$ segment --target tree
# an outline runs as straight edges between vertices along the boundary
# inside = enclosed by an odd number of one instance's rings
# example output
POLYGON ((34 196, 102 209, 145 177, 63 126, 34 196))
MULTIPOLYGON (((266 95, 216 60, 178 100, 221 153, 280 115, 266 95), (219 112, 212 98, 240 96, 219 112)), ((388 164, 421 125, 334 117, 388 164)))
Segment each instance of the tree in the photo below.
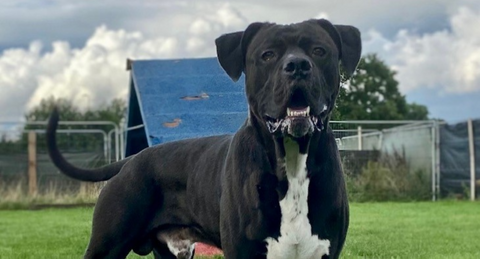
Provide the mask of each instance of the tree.
POLYGON ((126 104, 124 100, 120 99, 115 99, 110 103, 93 110, 80 111, 71 101, 61 98, 59 99, 51 98, 41 100, 40 104, 29 111, 25 116, 26 121, 43 121, 48 119, 54 107, 57 107, 60 113, 61 120, 72 121, 94 121, 92 120, 101 121, 111 121, 118 125, 119 125, 121 120, 124 116, 126 111, 126 104))
MULTIPOLYGON (((43 121, 48 120, 50 114, 55 106, 58 108, 61 121, 110 121, 119 126, 121 121, 125 114, 126 110, 126 102, 120 99, 115 99, 110 103, 94 110, 90 110, 82 111, 70 101, 65 99, 56 99, 52 98, 42 100, 39 105, 30 110, 25 116, 26 122, 35 121, 43 121)), ((67 149, 71 151, 83 151, 95 149, 102 149, 103 137, 99 134, 57 134, 57 144, 62 149, 67 149)), ((59 125, 59 129, 99 129, 107 133, 114 128, 110 125, 59 125)), ((37 147, 40 151, 45 150, 45 138, 44 134, 37 134, 37 147)), ((46 128, 42 125, 32 125, 26 124, 24 128, 25 131, 36 129, 44 130, 46 128)), ((25 148, 28 142, 26 134, 23 134, 21 141, 25 148)))
POLYGON ((407 103, 405 96, 401 94, 398 88, 398 81, 394 79, 395 72, 390 69, 387 65, 374 54, 369 54, 362 58, 357 69, 356 74, 351 80, 347 82, 346 87, 341 87, 337 104, 337 108, 333 115, 333 120, 423 120, 428 119, 428 110, 425 106, 414 103, 407 103))
POLYGON ((18 148, 18 147, 15 142, 15 141, 8 138, 6 133, 3 133, 0 137, 0 154, 12 154, 16 152, 18 148))

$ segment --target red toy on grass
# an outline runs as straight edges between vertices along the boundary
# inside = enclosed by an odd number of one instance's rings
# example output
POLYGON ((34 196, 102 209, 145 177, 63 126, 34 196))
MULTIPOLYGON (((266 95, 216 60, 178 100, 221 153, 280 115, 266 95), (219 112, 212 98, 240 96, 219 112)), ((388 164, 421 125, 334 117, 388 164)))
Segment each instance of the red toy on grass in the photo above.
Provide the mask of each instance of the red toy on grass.
POLYGON ((198 255, 207 256, 223 254, 222 250, 218 249, 219 248, 214 247, 201 243, 196 243, 195 248, 195 254, 198 255))

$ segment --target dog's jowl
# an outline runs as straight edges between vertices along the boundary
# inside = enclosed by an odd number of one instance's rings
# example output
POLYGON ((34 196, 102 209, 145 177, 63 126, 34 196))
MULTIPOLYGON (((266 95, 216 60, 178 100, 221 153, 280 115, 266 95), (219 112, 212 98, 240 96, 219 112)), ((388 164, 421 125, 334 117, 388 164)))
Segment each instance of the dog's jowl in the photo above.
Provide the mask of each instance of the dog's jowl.
POLYGON ((125 258, 131 250, 139 254, 147 254, 153 251, 155 258, 193 258, 195 242, 203 242, 222 248, 226 259, 249 259, 253 258, 290 259, 338 258, 346 237, 349 219, 347 199, 344 180, 334 136, 329 126, 329 118, 339 91, 340 83, 340 65, 347 77, 352 75, 360 58, 361 51, 360 32, 352 26, 334 25, 326 20, 309 20, 298 24, 282 25, 267 23, 252 23, 246 30, 223 35, 216 40, 218 62, 232 79, 236 80, 244 73, 249 116, 235 134, 185 140, 167 143, 148 148, 129 158, 94 170, 87 170, 74 167, 63 158, 56 145, 55 133, 58 122, 57 110, 52 114, 47 131, 48 148, 52 160, 63 173, 77 179, 88 181, 100 181, 110 179, 100 195, 94 212, 92 234, 84 258, 125 258))

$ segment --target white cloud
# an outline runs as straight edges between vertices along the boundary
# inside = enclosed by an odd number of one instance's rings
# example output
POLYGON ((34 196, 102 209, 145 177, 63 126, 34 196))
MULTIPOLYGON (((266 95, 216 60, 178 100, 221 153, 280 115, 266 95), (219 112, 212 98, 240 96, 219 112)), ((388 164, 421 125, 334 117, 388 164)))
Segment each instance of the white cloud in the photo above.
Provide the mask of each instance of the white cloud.
POLYGON ((245 27, 247 23, 241 14, 228 4, 224 4, 197 18, 190 26, 183 29, 184 37, 174 36, 147 36, 140 31, 113 30, 104 25, 97 27, 94 32, 86 41, 82 48, 72 48, 68 42, 62 41, 54 41, 50 51, 45 51, 41 41, 33 41, 27 50, 19 48, 6 50, 0 57, 0 88, 3 92, 0 96, 0 119, 19 120, 25 111, 37 105, 41 100, 50 96, 66 98, 71 100, 81 108, 88 108, 95 107, 109 101, 114 98, 125 98, 128 92, 128 73, 125 69, 126 58, 139 59, 163 59, 183 57, 215 56, 214 39, 224 32, 238 30, 245 27))
POLYGON ((104 26, 99 26, 81 49, 71 49, 69 43, 60 41, 52 43, 52 51, 42 53, 42 44, 37 41, 31 43, 28 50, 20 49, 7 50, 0 58, 0 87, 3 93, 1 97, 2 117, 9 115, 10 119, 16 119, 20 118, 25 108, 30 108, 38 104, 42 99, 50 96, 66 98, 71 100, 81 108, 96 106, 114 98, 125 98, 128 91, 128 74, 125 70, 126 57, 141 59, 146 58, 170 58, 179 56, 181 50, 176 38, 166 37, 160 37, 148 39, 138 32, 127 32, 123 30, 110 30, 104 26))
POLYGON ((313 18, 318 19, 329 19, 329 17, 328 13, 324 12, 321 12, 313 18))
POLYGON ((480 32, 475 26, 480 24, 480 15, 478 2, 471 0, 460 0, 461 4, 470 2, 470 8, 457 8, 452 12, 453 1, 440 0, 438 5, 411 0, 399 3, 370 0, 364 3, 322 1, 317 4, 304 0, 299 2, 283 1, 233 1, 229 3, 217 0, 161 2, 150 1, 140 4, 122 0, 95 3, 58 1, 53 4, 36 4, 31 8, 23 8, 14 1, 10 0, 11 4, 0 10, 0 20, 13 25, 0 28, 0 46, 10 46, 10 40, 17 40, 23 48, 10 48, 0 54, 0 120, 21 118, 26 109, 36 105, 41 99, 52 95, 68 98, 85 107, 101 104, 113 98, 127 96, 128 73, 125 69, 125 58, 141 59, 215 56, 214 39, 224 33, 243 29, 252 21, 269 21, 283 23, 295 22, 315 17, 328 17, 335 23, 354 24, 363 31, 365 52, 376 52, 397 70, 401 88, 405 92, 421 87, 435 87, 446 92, 465 92, 477 90, 480 86, 480 32), (399 8, 408 9, 413 12, 398 12, 399 8), (450 15, 447 23, 442 17, 450 15))
MULTIPOLYGON (((18 112, 23 110, 22 104, 26 103, 31 92, 35 90, 36 73, 43 73, 42 68, 36 67, 40 59, 40 53, 42 46, 40 42, 36 41, 31 43, 28 49, 11 49, 4 51, 0 58, 0 89, 2 90, 2 94, 0 94, 0 117, 11 120, 18 116, 18 112)), ((49 59, 50 63, 52 63, 50 57, 49 59)))
POLYGON ((404 92, 423 87, 435 88, 443 92, 463 93, 475 91, 480 91, 480 31, 477 26, 480 22, 480 11, 461 7, 449 18, 450 28, 420 35, 408 30, 400 30, 393 40, 388 40, 375 30, 369 31, 366 36, 365 46, 367 50, 375 50, 398 72, 397 77, 404 92))
POLYGON ((2 107, 0 116, 11 120, 20 118, 24 112, 25 108, 30 108, 38 104, 42 99, 50 96, 68 98, 81 107, 96 106, 117 97, 125 97, 127 92, 128 74, 125 70, 126 57, 139 58, 168 58, 179 54, 175 38, 162 38, 146 39, 138 32, 113 31, 101 25, 86 43, 83 49, 71 49, 69 43, 60 41, 52 43, 52 50, 42 54, 42 44, 37 41, 31 43, 29 49, 14 49, 5 51, 0 58, 0 87, 3 93, 0 97, 2 107))
POLYGON ((223 4, 218 6, 217 10, 213 12, 211 11, 203 10, 205 7, 199 8, 205 12, 202 12, 191 24, 188 29, 190 36, 187 42, 187 51, 193 56, 215 56, 214 39, 224 33, 246 29, 248 23, 247 19, 236 9, 229 4, 223 4))

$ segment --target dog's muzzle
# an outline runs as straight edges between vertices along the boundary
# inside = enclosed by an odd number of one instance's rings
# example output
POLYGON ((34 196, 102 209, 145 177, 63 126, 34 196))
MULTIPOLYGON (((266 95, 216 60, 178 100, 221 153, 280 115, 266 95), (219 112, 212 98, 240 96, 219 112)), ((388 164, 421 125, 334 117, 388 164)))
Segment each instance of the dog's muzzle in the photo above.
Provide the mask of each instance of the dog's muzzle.
MULTIPOLYGON (((287 55, 281 68, 281 78, 282 82, 286 82, 288 88, 292 90, 286 105, 286 111, 283 112, 284 116, 277 117, 273 117, 266 115, 266 124, 270 133, 282 136, 289 136, 295 138, 300 138, 313 133, 316 130, 321 131, 323 128, 321 116, 315 116, 316 107, 311 107, 308 100, 313 98, 308 98, 306 92, 312 82, 313 66, 311 61, 306 55, 296 53, 287 55)), ((321 110, 318 114, 324 114, 327 108, 324 104, 321 110)))
POLYGON ((269 132, 275 135, 280 135, 284 136, 288 135, 294 138, 298 138, 303 137, 307 135, 313 134, 315 130, 319 131, 323 130, 322 120, 316 116, 310 115, 310 106, 303 108, 287 108, 286 117, 281 119, 275 119, 267 116, 266 123, 269 132))

